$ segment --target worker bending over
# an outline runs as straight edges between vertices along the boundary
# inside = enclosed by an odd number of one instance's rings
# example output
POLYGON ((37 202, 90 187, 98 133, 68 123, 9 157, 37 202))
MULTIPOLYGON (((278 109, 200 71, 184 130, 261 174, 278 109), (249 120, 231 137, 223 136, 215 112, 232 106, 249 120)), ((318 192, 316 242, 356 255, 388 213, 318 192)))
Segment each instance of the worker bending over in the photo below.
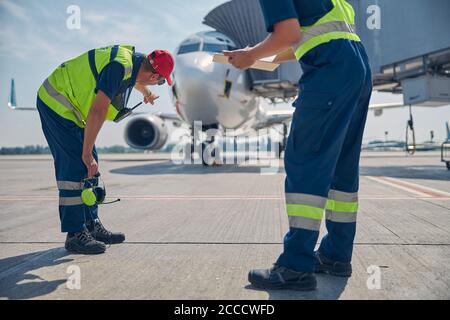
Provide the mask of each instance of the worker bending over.
POLYGON ((57 186, 59 190, 59 212, 61 223, 61 231, 67 233, 65 247, 68 251, 86 254, 103 253, 106 248, 105 243, 122 243, 125 239, 125 234, 109 232, 99 220, 97 203, 88 207, 81 195, 86 186, 86 181, 92 181, 90 185, 97 186, 98 158, 95 146, 97 136, 105 120, 119 120, 123 115, 133 86, 143 94, 145 103, 153 103, 158 97, 150 92, 145 86, 165 83, 172 84, 171 76, 174 66, 174 59, 168 51, 156 50, 148 55, 136 53, 134 46, 116 45, 92 50, 63 63, 46 79, 38 91, 37 104, 43 131, 54 159, 57 186))

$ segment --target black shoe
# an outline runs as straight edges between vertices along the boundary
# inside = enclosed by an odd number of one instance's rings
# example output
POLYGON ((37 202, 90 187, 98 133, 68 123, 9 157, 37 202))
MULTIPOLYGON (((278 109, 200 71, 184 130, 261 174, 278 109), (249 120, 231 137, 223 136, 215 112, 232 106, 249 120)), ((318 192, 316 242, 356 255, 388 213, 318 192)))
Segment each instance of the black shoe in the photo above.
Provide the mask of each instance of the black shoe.
POLYGON ((112 232, 107 230, 102 224, 99 219, 95 219, 95 220, 88 221, 86 224, 89 231, 93 237, 97 240, 102 242, 106 244, 116 244, 121 243, 125 241, 125 235, 122 233, 118 233, 120 232, 114 233, 112 232))
POLYGON ((85 254, 97 254, 104 253, 106 249, 105 244, 95 240, 86 228, 83 231, 71 234, 67 234, 65 245, 66 250, 76 253, 85 254))
POLYGON ((270 269, 258 269, 249 271, 248 279, 251 284, 258 288, 267 289, 288 289, 302 291, 308 291, 315 290, 317 285, 315 276, 313 273, 299 272, 280 266, 274 265, 274 267, 270 269))
POLYGON ((352 273, 352 268, 351 263, 345 263, 331 260, 325 257, 317 251, 315 253, 316 260, 315 271, 317 273, 325 273, 336 276, 343 277, 350 277, 352 273))

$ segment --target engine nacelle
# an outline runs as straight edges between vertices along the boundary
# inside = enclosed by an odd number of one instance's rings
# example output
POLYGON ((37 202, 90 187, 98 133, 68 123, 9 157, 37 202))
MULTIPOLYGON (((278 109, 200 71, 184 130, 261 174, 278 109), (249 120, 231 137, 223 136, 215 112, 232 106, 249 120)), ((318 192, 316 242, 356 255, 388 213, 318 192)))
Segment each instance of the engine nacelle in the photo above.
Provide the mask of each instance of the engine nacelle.
POLYGON ((125 128, 125 140, 128 145, 134 149, 149 150, 157 150, 162 148, 168 139, 168 132, 164 120, 154 115, 150 115, 143 117, 136 117, 129 120, 125 128))

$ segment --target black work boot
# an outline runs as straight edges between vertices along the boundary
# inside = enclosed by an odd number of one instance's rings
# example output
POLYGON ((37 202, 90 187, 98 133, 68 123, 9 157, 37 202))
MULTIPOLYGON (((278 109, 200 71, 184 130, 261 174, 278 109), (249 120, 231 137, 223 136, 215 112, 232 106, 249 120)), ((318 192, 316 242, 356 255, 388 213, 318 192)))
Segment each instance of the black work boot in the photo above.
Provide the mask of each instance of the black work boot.
POLYGON ((325 273, 336 276, 343 277, 350 277, 352 273, 352 268, 351 263, 347 263, 335 261, 329 259, 322 255, 320 252, 316 251, 315 254, 316 259, 315 272, 318 273, 325 273))
POLYGON ((85 227, 84 230, 80 232, 72 233, 68 233, 66 238, 65 247, 68 251, 76 253, 85 254, 96 254, 105 253, 106 247, 104 243, 95 240, 85 227))
POLYGON ((308 291, 315 290, 317 285, 315 275, 312 273, 302 272, 298 272, 275 264, 273 268, 269 269, 257 269, 249 271, 248 279, 251 284, 258 288, 267 289, 288 289, 302 291, 308 291))
POLYGON ((116 244, 121 243, 125 241, 125 235, 122 233, 118 232, 114 233, 110 231, 107 230, 102 224, 99 219, 95 219, 95 220, 88 221, 86 224, 88 229, 91 234, 95 239, 96 240, 100 241, 106 244, 116 244))

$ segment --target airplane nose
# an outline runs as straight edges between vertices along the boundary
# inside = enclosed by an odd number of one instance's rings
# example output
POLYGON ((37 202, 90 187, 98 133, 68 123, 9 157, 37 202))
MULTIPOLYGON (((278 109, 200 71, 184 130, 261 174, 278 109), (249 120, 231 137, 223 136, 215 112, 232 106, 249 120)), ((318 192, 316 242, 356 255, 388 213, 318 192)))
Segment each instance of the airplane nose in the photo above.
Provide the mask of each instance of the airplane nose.
POLYGON ((212 59, 212 55, 201 52, 188 54, 179 56, 176 63, 177 68, 175 71, 175 81, 183 84, 182 90, 187 93, 189 93, 189 97, 180 97, 180 100, 184 102, 188 99, 192 99, 194 95, 198 98, 205 95, 208 90, 207 90, 212 83, 204 80, 213 79, 211 76, 214 71, 214 67, 212 59))
POLYGON ((212 54, 204 52, 198 52, 181 55, 177 57, 175 75, 175 82, 177 85, 177 94, 179 102, 183 105, 186 120, 193 121, 200 119, 206 124, 217 122, 217 117, 218 113, 214 99, 219 89, 216 87, 219 82, 216 78, 217 69, 213 62, 212 54))
POLYGON ((176 67, 176 74, 180 74, 185 75, 189 77, 189 79, 200 77, 204 78, 206 73, 206 75, 212 73, 214 68, 213 63, 213 59, 212 55, 200 52, 194 53, 182 55, 177 58, 176 67))

